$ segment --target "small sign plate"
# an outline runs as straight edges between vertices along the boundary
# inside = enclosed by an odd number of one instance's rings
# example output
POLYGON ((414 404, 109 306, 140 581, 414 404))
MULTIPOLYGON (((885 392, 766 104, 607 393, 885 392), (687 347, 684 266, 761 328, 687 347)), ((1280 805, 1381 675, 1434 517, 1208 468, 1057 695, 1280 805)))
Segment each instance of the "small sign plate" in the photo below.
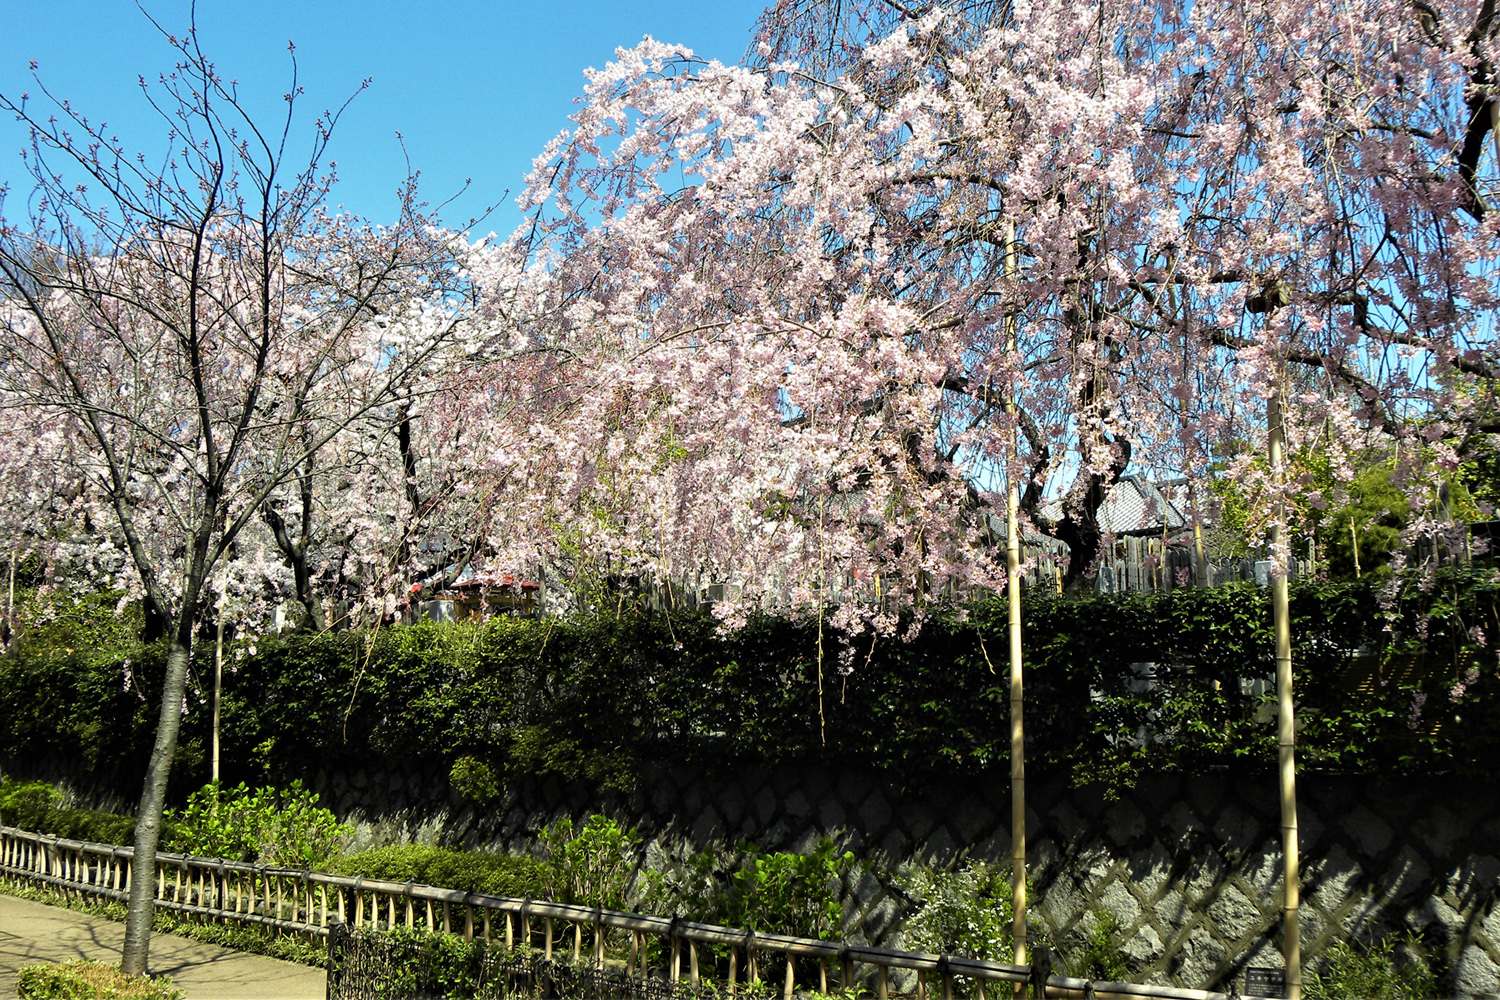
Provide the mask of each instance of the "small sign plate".
POLYGON ((1272 967, 1246 967, 1246 996, 1270 998, 1281 998, 1285 996, 1285 979, 1284 970, 1272 967))

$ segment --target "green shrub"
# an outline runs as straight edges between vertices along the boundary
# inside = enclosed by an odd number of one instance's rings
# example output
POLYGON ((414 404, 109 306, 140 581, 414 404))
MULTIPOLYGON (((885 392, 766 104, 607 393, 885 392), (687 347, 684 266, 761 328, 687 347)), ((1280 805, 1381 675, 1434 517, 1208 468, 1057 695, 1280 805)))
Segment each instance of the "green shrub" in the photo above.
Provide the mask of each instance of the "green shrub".
POLYGON ((1409 935, 1398 939, 1389 938, 1366 947, 1360 947, 1345 941, 1336 943, 1328 949, 1326 972, 1308 974, 1304 994, 1307 1000, 1427 1000, 1438 995, 1437 978, 1418 949, 1418 942, 1409 935))
POLYGON ((300 781, 294 781, 286 790, 264 787, 251 791, 244 783, 224 791, 218 783, 210 783, 190 796, 185 811, 169 811, 167 818, 173 825, 171 850, 198 856, 324 870, 338 854, 341 840, 351 828, 339 823, 331 811, 319 807, 317 794, 303 788, 300 781))
POLYGON ((500 790, 499 783, 493 768, 482 760, 466 755, 457 759, 451 769, 449 777, 451 786, 461 797, 481 806, 497 797, 500 790))
POLYGON ((405 927, 395 927, 386 932, 361 934, 363 938, 375 945, 386 960, 379 965, 379 977, 367 983, 374 997, 401 1000, 412 997, 473 998, 481 989, 481 963, 486 952, 483 940, 469 942, 456 935, 432 933, 405 927))
POLYGON ((917 903, 917 909, 904 921, 905 947, 909 950, 987 960, 1009 961, 1012 945, 1012 908, 1009 872, 1004 866, 971 859, 960 870, 952 871, 915 864, 898 879, 898 886, 917 903))
POLYGON ((41 964, 22 967, 17 978, 17 996, 22 1000, 184 1000, 186 991, 173 987, 169 976, 132 976, 124 973, 114 966, 88 960, 73 960, 60 964, 41 964))
POLYGON ((62 802, 63 796, 54 786, 41 781, 19 782, 9 779, 0 780, 0 823, 38 832, 46 822, 47 818, 62 802))
POLYGON ((0 781, 0 823, 63 838, 115 845, 133 843, 135 822, 133 817, 99 811, 62 806, 63 794, 53 786, 43 782, 20 782, 7 779, 0 781))
POLYGON ((577 836, 573 836, 573 825, 570 819, 560 820, 543 830, 541 839, 548 856, 548 879, 546 890, 549 900, 625 910, 642 840, 635 830, 621 827, 613 820, 599 814, 589 818, 577 836))
POLYGON ((831 838, 823 837, 811 853, 776 852, 762 855, 749 844, 747 862, 732 874, 734 909, 731 913, 732 925, 817 939, 835 933, 841 925, 842 912, 838 899, 840 882, 851 870, 855 860, 852 852, 838 853, 831 838))
POLYGON ((534 858, 500 853, 459 851, 424 845, 399 845, 344 855, 335 862, 334 873, 348 876, 364 875, 368 878, 399 883, 412 882, 457 890, 518 898, 546 898, 549 873, 547 863, 534 858))
POLYGON ((1091 910, 1090 924, 1084 938, 1082 949, 1070 955, 1066 963, 1068 973, 1075 977, 1094 981, 1115 982, 1127 981, 1130 974, 1130 965, 1116 938, 1119 929, 1117 921, 1110 912, 1100 909, 1091 910))

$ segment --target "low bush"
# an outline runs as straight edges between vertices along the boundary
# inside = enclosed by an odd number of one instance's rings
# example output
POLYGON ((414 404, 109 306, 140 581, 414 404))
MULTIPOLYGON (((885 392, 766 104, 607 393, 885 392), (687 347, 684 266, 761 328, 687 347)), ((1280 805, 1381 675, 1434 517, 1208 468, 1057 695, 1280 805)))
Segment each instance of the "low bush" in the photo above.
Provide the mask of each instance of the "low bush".
POLYGON ((339 853, 341 841, 351 828, 339 823, 331 811, 318 806, 319 797, 295 780, 286 790, 264 787, 252 791, 243 783, 228 790, 213 782, 191 795, 185 810, 168 812, 167 819, 174 826, 168 849, 197 856, 325 870, 339 853))
POLYGON ((423 845, 398 845, 344 855, 333 864, 333 873, 401 883, 411 882, 464 891, 520 898, 546 898, 551 872, 549 863, 527 856, 516 856, 500 853, 461 851, 423 845))
POLYGON ((0 781, 0 823, 36 832, 69 839, 107 844, 129 844, 134 841, 135 817, 99 811, 63 806, 64 797, 58 789, 44 782, 21 782, 5 779, 0 781))
POLYGON ((546 896, 555 901, 624 910, 626 906, 640 853, 641 839, 635 830, 619 826, 614 820, 602 815, 594 815, 588 819, 582 829, 574 837, 572 820, 559 820, 544 830, 541 839, 548 854, 546 896))
POLYGON ((186 995, 184 990, 174 987, 169 976, 139 976, 127 975, 114 966, 94 961, 80 959, 58 964, 41 964, 22 967, 17 978, 17 996, 22 1000, 183 1000, 186 995))
POLYGON ((1394 940, 1389 938, 1366 947, 1344 942, 1335 943, 1328 951, 1326 971, 1308 974, 1304 995, 1309 1000, 1425 1000, 1439 995, 1437 978, 1419 950, 1417 941, 1409 936, 1394 940))

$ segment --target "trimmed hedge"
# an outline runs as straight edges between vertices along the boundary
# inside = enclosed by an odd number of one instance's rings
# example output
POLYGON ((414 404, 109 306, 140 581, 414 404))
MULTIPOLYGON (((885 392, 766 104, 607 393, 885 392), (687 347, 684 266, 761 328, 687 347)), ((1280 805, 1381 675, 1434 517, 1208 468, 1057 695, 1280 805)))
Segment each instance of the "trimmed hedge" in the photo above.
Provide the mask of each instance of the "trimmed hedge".
MULTIPOLYGON (((574 620, 498 619, 484 625, 425 623, 360 632, 281 635, 240 645, 225 678, 222 730, 225 780, 281 784, 348 764, 400 758, 447 775, 462 757, 506 777, 551 773, 618 787, 630 786, 644 760, 766 765, 813 760, 883 769, 896 783, 920 783, 928 774, 978 774, 1006 766, 1009 742, 1005 604, 997 599, 957 613, 938 610, 913 641, 864 634, 847 644, 826 632, 820 661, 817 619, 757 618, 737 633, 722 635, 708 613, 621 613, 574 620)), ((1081 781, 1127 782, 1147 772, 1271 767, 1276 753, 1265 684, 1273 672, 1270 615, 1264 591, 1237 587, 1084 598, 1028 597, 1025 608, 1028 766, 1081 781)), ((1440 579, 1383 609, 1371 584, 1301 585, 1293 587, 1293 630, 1304 765, 1349 771, 1490 771, 1500 760, 1500 676, 1482 631, 1500 629, 1500 589, 1486 573, 1440 579)), ((130 782, 143 772, 155 721, 152 704, 162 665, 159 648, 122 640, 102 598, 87 617, 29 631, 0 662, 0 755, 16 758, 54 747, 77 747, 86 768, 118 766, 130 782)), ((203 643, 183 724, 176 799, 204 781, 211 643, 203 643)))
POLYGON ((0 823, 68 839, 111 844, 128 844, 134 841, 135 817, 106 812, 61 806, 62 795, 50 785, 42 782, 22 782, 0 778, 0 823))
POLYGON ((495 853, 462 851, 412 844, 384 847, 346 855, 334 861, 334 873, 399 883, 412 882, 457 890, 519 898, 545 898, 549 869, 548 863, 531 857, 495 853))

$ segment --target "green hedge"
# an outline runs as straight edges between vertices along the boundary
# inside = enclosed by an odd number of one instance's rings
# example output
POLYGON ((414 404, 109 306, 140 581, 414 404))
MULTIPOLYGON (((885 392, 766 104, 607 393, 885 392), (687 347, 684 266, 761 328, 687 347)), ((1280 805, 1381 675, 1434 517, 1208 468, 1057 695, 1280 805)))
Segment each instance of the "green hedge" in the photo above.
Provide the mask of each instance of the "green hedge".
POLYGON ((68 839, 110 844, 133 843, 135 823, 135 817, 62 806, 62 795, 50 785, 40 782, 23 782, 0 778, 0 823, 68 839))
MULTIPOLYGON (((914 639, 857 637, 848 647, 826 632, 820 663, 817 621, 763 617, 727 636, 707 613, 628 613, 573 620, 496 620, 482 626, 428 623, 363 632, 282 635, 239 645, 235 669, 226 671, 222 729, 226 780, 281 783, 348 763, 387 759, 419 762, 445 775, 461 757, 492 767, 501 777, 552 772, 622 787, 633 781, 643 760, 773 764, 816 759, 885 769, 895 781, 918 782, 931 773, 972 774, 1006 766, 1009 739, 1005 604, 998 599, 957 614, 939 609, 914 639)), ((1274 758, 1274 730, 1253 680, 1272 675, 1270 616, 1265 592, 1236 585, 1214 590, 1085 598, 1029 597, 1025 608, 1028 764, 1038 772, 1119 783, 1147 772, 1269 767, 1274 758)), ((1295 586, 1292 606, 1303 763, 1349 771, 1489 771, 1500 759, 1500 676, 1478 629, 1500 634, 1496 584, 1480 574, 1439 580, 1383 609, 1370 584, 1295 586)), ((89 619, 31 628, 0 662, 0 756, 21 757, 55 747, 77 747, 86 767, 119 765, 130 779, 142 771, 155 720, 152 702, 161 671, 160 650, 121 637, 101 598, 89 619)), ((186 790, 204 781, 212 643, 203 643, 193 676, 175 775, 186 790)))
POLYGON ((399 883, 412 882, 457 890, 519 898, 545 898, 549 871, 548 863, 531 857, 496 853, 463 851, 414 844, 383 847, 342 856, 334 864, 334 873, 399 883))

